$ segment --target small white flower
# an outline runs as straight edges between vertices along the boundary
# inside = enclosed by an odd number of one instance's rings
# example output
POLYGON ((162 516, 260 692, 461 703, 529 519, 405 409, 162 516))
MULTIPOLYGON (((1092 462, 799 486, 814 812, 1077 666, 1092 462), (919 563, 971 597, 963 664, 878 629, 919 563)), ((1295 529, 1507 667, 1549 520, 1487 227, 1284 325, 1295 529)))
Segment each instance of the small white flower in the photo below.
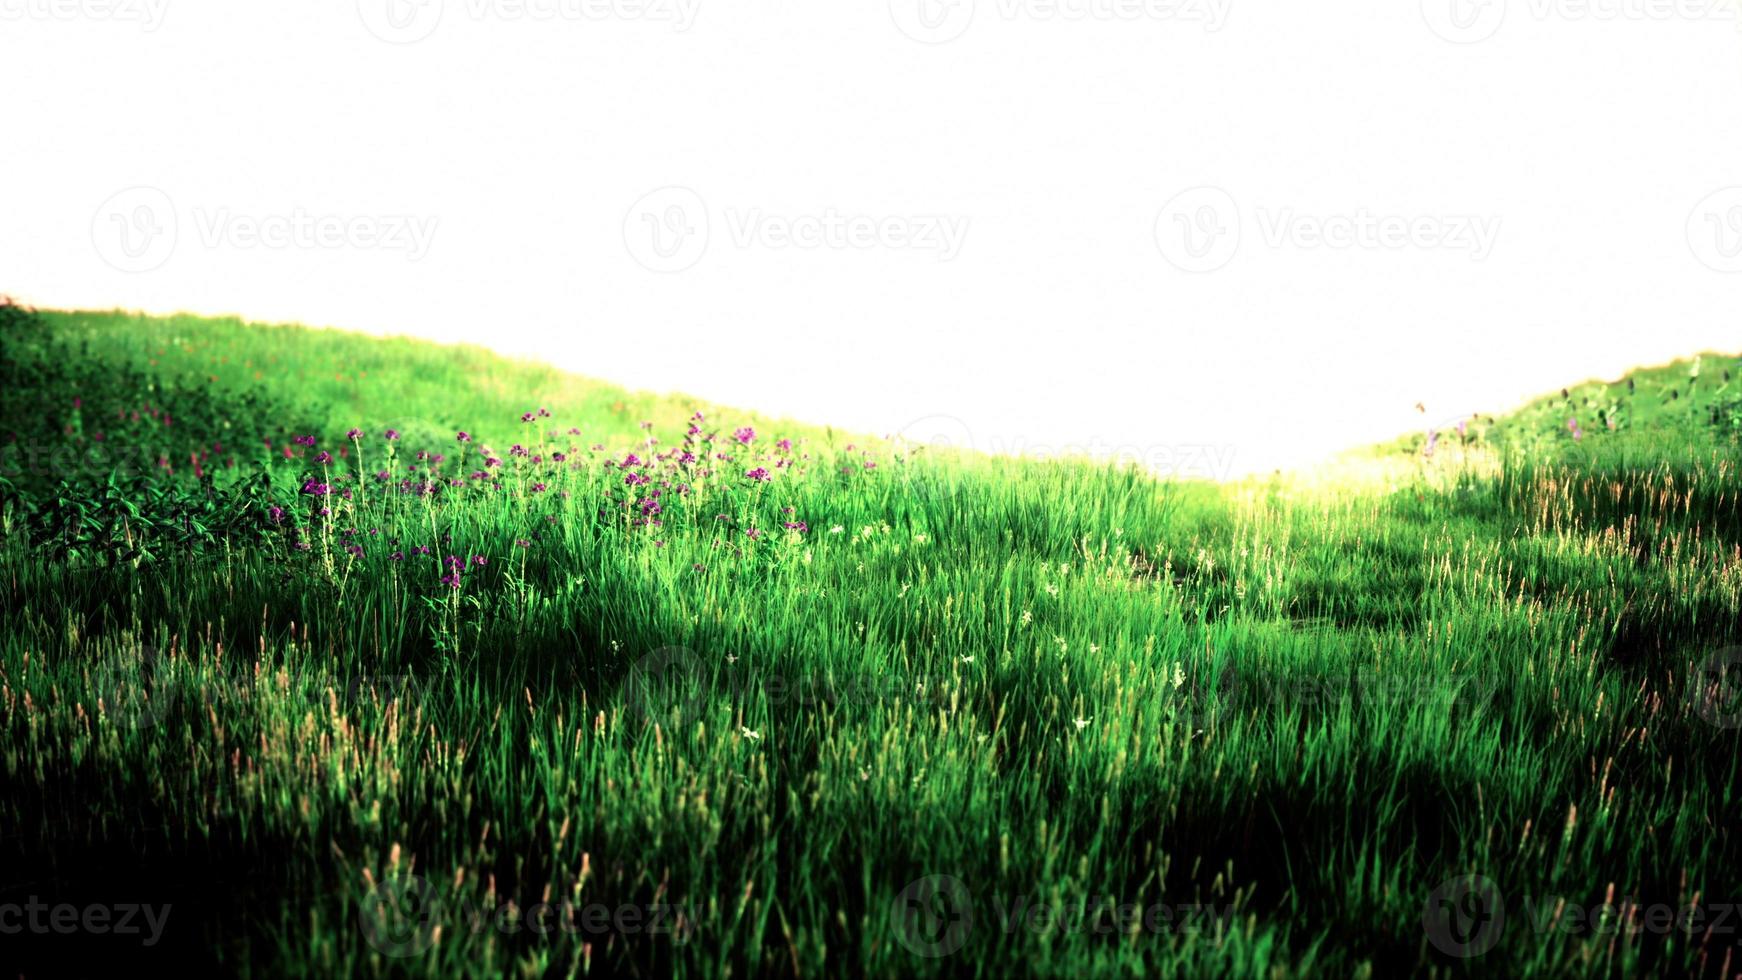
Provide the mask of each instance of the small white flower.
POLYGON ((728 654, 726 658, 729 665, 735 664, 740 658, 735 655, 728 654))
POLYGON ((840 525, 835 525, 830 528, 828 532, 830 534, 840 534, 844 533, 844 527, 840 525))
POLYGON ((1032 619, 1031 611, 1023 610, 1021 617, 1021 622, 1025 625, 1031 623, 1032 619))
POLYGON ((871 771, 869 767, 862 767, 859 772, 859 778, 863 781, 868 781, 871 776, 871 771))
POLYGON ((1091 719, 1081 717, 1077 717, 1072 721, 1078 731, 1083 730, 1091 724, 1091 719))
POLYGON ((974 657, 971 655, 964 655, 960 658, 962 663, 969 664, 974 663, 974 657))
POLYGON ((1094 643, 1089 643, 1089 652, 1092 654, 1098 654, 1100 651, 1100 647, 1094 643))
POLYGON ((1057 597, 1060 591, 1057 585, 1049 583, 1045 586, 1045 590, 1051 597, 1057 597))
POLYGON ((923 544, 927 542, 928 539, 926 534, 921 533, 913 536, 913 540, 917 543, 923 544))
POLYGON ((1180 666, 1176 664, 1174 665, 1172 682, 1173 686, 1176 690, 1184 684, 1186 678, 1180 666))
POLYGON ((759 732, 750 729, 746 726, 741 726, 741 736, 750 740, 760 740, 762 736, 759 732))

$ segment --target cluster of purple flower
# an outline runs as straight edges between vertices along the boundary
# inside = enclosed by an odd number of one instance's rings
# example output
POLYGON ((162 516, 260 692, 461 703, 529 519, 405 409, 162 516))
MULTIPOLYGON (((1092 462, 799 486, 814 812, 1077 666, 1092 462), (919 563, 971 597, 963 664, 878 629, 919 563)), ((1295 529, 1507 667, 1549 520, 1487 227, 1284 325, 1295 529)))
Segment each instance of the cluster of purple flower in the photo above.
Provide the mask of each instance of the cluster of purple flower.
MULTIPOLYGON (((651 423, 641 423, 645 435, 634 450, 607 456, 603 444, 591 445, 592 456, 572 445, 553 444, 544 428, 528 444, 514 443, 503 458, 487 445, 478 445, 481 462, 471 472, 443 473, 444 454, 418 449, 410 465, 396 464, 367 473, 337 467, 334 453, 314 452, 317 439, 311 435, 295 436, 294 443, 311 451, 306 459, 323 469, 304 476, 300 494, 310 498, 314 518, 331 518, 337 513, 368 513, 384 499, 375 491, 345 508, 338 501, 354 501, 352 490, 367 479, 392 493, 446 500, 453 494, 506 493, 526 499, 549 493, 566 499, 581 488, 573 474, 616 471, 616 477, 601 487, 601 518, 615 508, 629 527, 661 527, 676 499, 690 495, 692 482, 742 474, 722 487, 729 499, 750 487, 774 486, 780 470, 801 469, 812 458, 783 437, 769 445, 749 425, 734 429, 728 441, 702 428, 705 416, 697 410, 689 420, 680 445, 662 449, 651 423)), ((743 554, 736 542, 763 540, 754 515, 740 519, 721 513, 729 537, 714 541, 736 555, 743 554)), ((453 554, 439 562, 442 584, 459 589, 466 566, 484 567, 488 559, 475 554, 469 563, 453 554)), ((432 554, 431 546, 402 547, 390 538, 385 559, 396 563, 432 554)), ((341 547, 359 559, 367 555, 363 541, 354 530, 341 533, 341 547)), ((783 506, 779 526, 790 532, 808 534, 809 525, 783 506)), ((462 447, 460 466, 475 439, 473 433, 459 429, 454 438, 462 447)), ((738 506, 754 510, 769 490, 738 498, 738 506)), ((522 413, 522 422, 530 423, 553 417, 546 408, 522 413)), ((311 550, 294 523, 286 530, 299 551, 311 550)), ((268 513, 274 525, 286 524, 287 509, 273 504, 268 513)), ((364 430, 352 427, 345 435, 351 445, 360 445, 364 430)), ((530 550, 539 534, 514 539, 515 547, 530 550)), ((390 442, 399 439, 398 431, 388 428, 383 437, 390 442)), ((536 515, 553 524, 559 519, 555 512, 536 515)), ((866 471, 875 466, 867 453, 861 463, 866 471)), ((580 436, 579 428, 568 428, 569 436, 580 436)), ((342 446, 335 454, 341 459, 347 454, 342 446)), ((286 447, 286 458, 300 458, 286 447)))

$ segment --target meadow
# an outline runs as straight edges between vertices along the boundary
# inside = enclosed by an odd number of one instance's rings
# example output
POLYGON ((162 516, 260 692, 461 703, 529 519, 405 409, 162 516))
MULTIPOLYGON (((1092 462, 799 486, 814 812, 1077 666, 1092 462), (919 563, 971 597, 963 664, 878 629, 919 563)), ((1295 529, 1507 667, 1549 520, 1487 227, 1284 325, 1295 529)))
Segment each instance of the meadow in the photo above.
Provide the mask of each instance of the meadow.
POLYGON ((111 963, 260 976, 1742 976, 1742 734, 1742 360, 1722 353, 1555 391, 1517 413, 1463 417, 1306 471, 1221 484, 1168 480, 1107 462, 989 458, 634 392, 471 348, 227 320, 2 307, 0 320, 0 965, 23 975, 96 973, 111 963), (120 931, 51 908, 153 907, 155 933, 120 931))

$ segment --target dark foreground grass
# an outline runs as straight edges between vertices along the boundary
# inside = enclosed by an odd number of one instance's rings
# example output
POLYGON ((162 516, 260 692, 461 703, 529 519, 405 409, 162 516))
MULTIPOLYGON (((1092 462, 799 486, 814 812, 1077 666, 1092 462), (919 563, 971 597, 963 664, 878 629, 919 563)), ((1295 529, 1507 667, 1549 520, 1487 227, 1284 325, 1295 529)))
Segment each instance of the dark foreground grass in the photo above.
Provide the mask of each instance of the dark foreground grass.
POLYGON ((1108 466, 954 456, 621 391, 471 350, 231 322, 5 310, 0 520, 0 964, 32 975, 158 964, 258 975, 1358 975, 1736 976, 1742 915, 1737 681, 1742 583, 1737 359, 1719 356, 1559 393, 1521 413, 1373 451, 1336 471, 1223 486, 1166 483, 1108 466))

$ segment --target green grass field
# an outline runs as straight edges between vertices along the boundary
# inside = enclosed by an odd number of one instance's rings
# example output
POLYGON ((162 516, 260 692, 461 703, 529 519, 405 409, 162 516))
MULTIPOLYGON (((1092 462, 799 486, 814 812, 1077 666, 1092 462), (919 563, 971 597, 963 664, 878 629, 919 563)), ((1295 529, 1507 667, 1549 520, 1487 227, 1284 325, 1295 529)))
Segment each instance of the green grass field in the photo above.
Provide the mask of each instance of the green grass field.
POLYGON ((191 975, 704 976, 1735 976, 1742 972, 1742 696, 1742 362, 1726 353, 1557 391, 1522 411, 1351 454, 1320 470, 1226 484, 1169 482, 1103 463, 992 458, 902 445, 675 398, 645 396, 473 349, 242 322, 0 308, 0 579, 0 965, 31 976, 191 962, 191 975), (76 910, 141 905, 134 932, 76 910))

